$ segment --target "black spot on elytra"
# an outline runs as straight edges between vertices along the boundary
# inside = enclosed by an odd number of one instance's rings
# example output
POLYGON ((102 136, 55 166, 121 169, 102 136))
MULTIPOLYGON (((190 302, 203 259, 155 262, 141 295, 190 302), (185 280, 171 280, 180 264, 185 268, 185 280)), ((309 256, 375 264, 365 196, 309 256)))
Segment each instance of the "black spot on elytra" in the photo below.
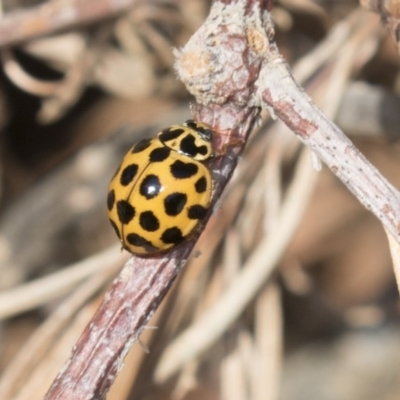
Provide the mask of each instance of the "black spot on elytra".
POLYGON ((122 224, 127 224, 134 218, 135 214, 135 210, 133 206, 125 200, 121 200, 117 202, 117 212, 119 220, 122 224))
POLYGON ((143 151, 149 147, 151 143, 151 139, 144 139, 140 141, 139 141, 134 147, 131 152, 133 154, 138 153, 143 151))
POLYGON ((113 220, 111 219, 109 219, 111 225, 119 239, 121 239, 120 232, 117 226, 113 220))
POLYGON ((194 130, 199 133, 201 137, 205 140, 210 142, 212 138, 212 130, 210 129, 208 129, 200 125, 196 122, 193 120, 187 120, 185 123, 187 127, 188 127, 194 130))
POLYGON ((157 148, 153 150, 150 154, 149 158, 150 162, 161 162, 168 158, 170 154, 171 151, 172 150, 167 147, 160 147, 162 148, 157 148))
POLYGON ((121 174, 120 179, 120 181, 121 185, 126 186, 130 184, 132 182, 136 175, 138 170, 138 165, 136 164, 131 164, 124 168, 124 169, 121 174))
POLYGON ((197 193, 204 193, 207 189, 207 181, 205 177, 204 176, 200 178, 199 178, 195 184, 195 188, 197 193))
POLYGON ((148 199, 152 199, 153 198, 159 194, 161 189, 161 184, 159 178, 155 175, 150 174, 145 177, 140 185, 139 191, 141 195, 148 199))
POLYGON ((196 130, 196 131, 199 130, 199 126, 198 125, 194 120, 190 119, 186 121, 185 120, 185 125, 191 129, 196 130))
POLYGON ((158 135, 159 140, 160 140, 164 143, 175 139, 179 137, 184 131, 185 130, 180 128, 176 129, 174 129, 168 128, 164 130, 158 135))
POLYGON ((187 201, 187 197, 185 194, 176 192, 169 195, 164 199, 164 206, 166 214, 170 216, 176 216, 181 213, 187 201))
POLYGON ((141 227, 145 230, 149 232, 153 232, 159 229, 160 224, 159 221, 152 211, 145 211, 140 214, 139 221, 141 227))
POLYGON ((207 212, 207 209, 204 207, 200 205, 194 205, 190 207, 188 211, 188 216, 189 218, 194 220, 195 219, 200 220, 204 218, 207 212))
POLYGON ((114 190, 110 190, 108 193, 107 198, 107 206, 109 211, 111 211, 114 205, 115 201, 115 192, 114 190))
POLYGON ((134 233, 131 233, 126 236, 126 241, 130 244, 136 247, 142 247, 148 252, 153 252, 159 249, 152 245, 152 243, 141 236, 134 233))
POLYGON ((172 244, 176 245, 183 241, 185 239, 184 238, 180 229, 176 227, 171 227, 173 228, 169 228, 164 231, 161 237, 161 241, 166 244, 172 244))
POLYGON ((191 157, 195 157, 197 154, 206 155, 207 153, 207 147, 203 145, 198 147, 195 143, 195 138, 194 136, 190 134, 181 140, 180 145, 180 150, 182 153, 191 157))
POLYGON ((179 160, 176 160, 170 167, 171 173, 175 179, 186 179, 191 177, 195 175, 198 171, 198 166, 195 164, 190 162, 186 163, 179 160))

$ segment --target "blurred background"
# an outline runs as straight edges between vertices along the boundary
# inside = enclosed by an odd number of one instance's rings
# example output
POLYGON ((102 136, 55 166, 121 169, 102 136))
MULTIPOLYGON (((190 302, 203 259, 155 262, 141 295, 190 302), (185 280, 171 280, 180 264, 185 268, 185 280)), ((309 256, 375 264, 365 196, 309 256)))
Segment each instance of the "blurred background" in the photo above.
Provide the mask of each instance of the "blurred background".
MULTIPOLYGON (((235 174, 197 246, 194 255, 150 323, 158 329, 146 329, 127 357, 126 364, 107 399, 177 399, 387 400, 400 399, 400 308, 389 250, 382 226, 349 192, 327 168, 301 175, 303 162, 311 164, 295 135, 265 113, 251 139, 235 174), (252 299, 233 325, 224 327, 224 335, 216 335, 209 348, 173 374, 168 374, 168 357, 179 360, 167 347, 207 310, 212 309, 225 291, 256 258, 258 265, 265 265, 263 290, 253 293, 252 299), (260 254, 260 243, 289 234, 291 240, 272 267, 269 254, 260 254), (297 213, 300 221, 293 233, 283 217, 289 211, 297 213), (289 207, 287 199, 299 197, 297 205, 289 207), (302 184, 310 187, 310 196, 301 191, 302 184)), ((129 255, 120 252, 118 241, 107 220, 105 201, 108 184, 124 153, 140 138, 154 136, 158 130, 189 118, 192 99, 174 73, 173 48, 181 48, 209 14, 210 2, 204 0, 132 2, 132 7, 117 17, 111 13, 89 23, 79 20, 79 1, 3 0, 0 24, 0 314, 0 399, 7 400, 41 399, 98 306, 104 292, 129 255), (37 16, 53 17, 40 10, 53 5, 78 12, 76 27, 33 40, 28 37, 42 23, 37 16), (27 32, 22 42, 12 39, 13 33, 27 32)), ((326 115, 330 116, 392 184, 400 189, 400 93, 399 56, 397 45, 376 14, 362 8, 356 0, 277 0, 273 11, 278 49, 293 68, 295 77, 326 115)), ((216 327, 202 326, 198 336, 209 334, 216 327)))

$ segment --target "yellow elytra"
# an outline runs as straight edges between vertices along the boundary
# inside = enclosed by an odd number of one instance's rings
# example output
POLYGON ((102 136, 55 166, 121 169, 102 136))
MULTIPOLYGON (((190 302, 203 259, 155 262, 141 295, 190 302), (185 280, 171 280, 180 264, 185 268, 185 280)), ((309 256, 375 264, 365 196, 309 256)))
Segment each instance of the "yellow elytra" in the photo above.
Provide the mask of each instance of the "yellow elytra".
POLYGON ((109 188, 107 200, 109 219, 124 248, 134 254, 147 255, 165 251, 179 244, 189 237, 205 216, 210 206, 212 190, 212 176, 204 162, 213 156, 211 128, 206 124, 188 119, 183 125, 174 125, 158 133, 156 138, 142 140, 129 150, 111 181, 109 188))

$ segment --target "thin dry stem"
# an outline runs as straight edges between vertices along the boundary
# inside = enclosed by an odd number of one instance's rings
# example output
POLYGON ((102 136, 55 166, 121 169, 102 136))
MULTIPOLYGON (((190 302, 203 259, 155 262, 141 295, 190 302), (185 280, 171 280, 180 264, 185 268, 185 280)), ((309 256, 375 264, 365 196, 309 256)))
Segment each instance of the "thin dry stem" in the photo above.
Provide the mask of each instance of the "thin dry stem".
POLYGON ((47 35, 79 25, 85 25, 101 19, 108 18, 123 13, 138 2, 138 0, 69 0, 65 1, 52 0, 28 9, 24 9, 5 14, 0 20, 0 47, 8 46, 23 42, 40 36, 47 35))
POLYGON ((360 0, 360 4, 365 7, 379 14, 382 20, 385 24, 397 46, 397 49, 400 54, 400 39, 399 35, 400 23, 400 4, 398 0, 360 0))
POLYGON ((266 64, 262 72, 260 93, 266 105, 273 108, 278 117, 297 134, 299 138, 317 154, 319 158, 327 164, 332 171, 349 189, 367 209, 377 216, 398 242, 400 242, 400 194, 359 151, 337 126, 318 110, 293 79, 287 65, 281 59, 277 59, 273 64, 266 64))

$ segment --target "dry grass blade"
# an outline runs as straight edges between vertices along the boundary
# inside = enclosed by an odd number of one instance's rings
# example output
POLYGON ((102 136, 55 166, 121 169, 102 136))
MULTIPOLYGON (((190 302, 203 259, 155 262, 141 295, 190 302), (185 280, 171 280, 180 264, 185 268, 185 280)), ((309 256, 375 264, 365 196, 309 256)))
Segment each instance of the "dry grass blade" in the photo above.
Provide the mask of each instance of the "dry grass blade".
POLYGON ((3 49, 0 54, 4 72, 13 83, 18 87, 32 94, 43 96, 47 96, 52 94, 59 86, 59 82, 49 82, 40 80, 33 77, 29 74, 25 72, 21 66, 17 61, 9 49, 3 49))
POLYGON ((390 249, 390 251, 392 259, 394 272, 396 278, 397 286, 400 293, 400 246, 398 243, 392 236, 389 232, 385 230, 387 236, 390 249))
POLYGON ((275 283, 271 282, 260 294, 257 299, 256 310, 255 344, 253 369, 252 396, 252 400, 276 400, 279 398, 283 350, 283 326, 280 291, 279 288, 275 283))
POLYGON ((120 257, 118 250, 119 246, 113 246, 113 247, 53 274, 19 286, 14 289, 0 293, 0 320, 31 310, 39 306, 47 303, 69 292, 85 279, 94 273, 98 273, 109 265, 117 262, 120 257))
POLYGON ((245 380, 246 375, 239 347, 238 345, 231 353, 227 355, 221 363, 221 400, 245 400, 247 397, 246 378, 245 380))
MULTIPOLYGON (((48 352, 57 338, 77 312, 92 296, 112 278, 120 267, 120 262, 116 262, 115 257, 115 248, 112 253, 109 249, 107 254, 101 254, 108 257, 104 260, 108 265, 101 265, 101 270, 93 275, 93 264, 98 264, 98 259, 92 260, 88 263, 92 268, 92 277, 85 282, 80 283, 83 278, 75 281, 74 286, 79 282, 78 288, 65 300, 61 304, 45 322, 41 325, 24 345, 2 376, 0 382, 0 398, 5 399, 13 398, 17 391, 22 388, 26 391, 36 392, 36 387, 31 388, 27 387, 26 377, 30 376, 35 367, 39 362, 48 352)), ((88 276, 88 268, 85 268, 86 276, 88 276)))

